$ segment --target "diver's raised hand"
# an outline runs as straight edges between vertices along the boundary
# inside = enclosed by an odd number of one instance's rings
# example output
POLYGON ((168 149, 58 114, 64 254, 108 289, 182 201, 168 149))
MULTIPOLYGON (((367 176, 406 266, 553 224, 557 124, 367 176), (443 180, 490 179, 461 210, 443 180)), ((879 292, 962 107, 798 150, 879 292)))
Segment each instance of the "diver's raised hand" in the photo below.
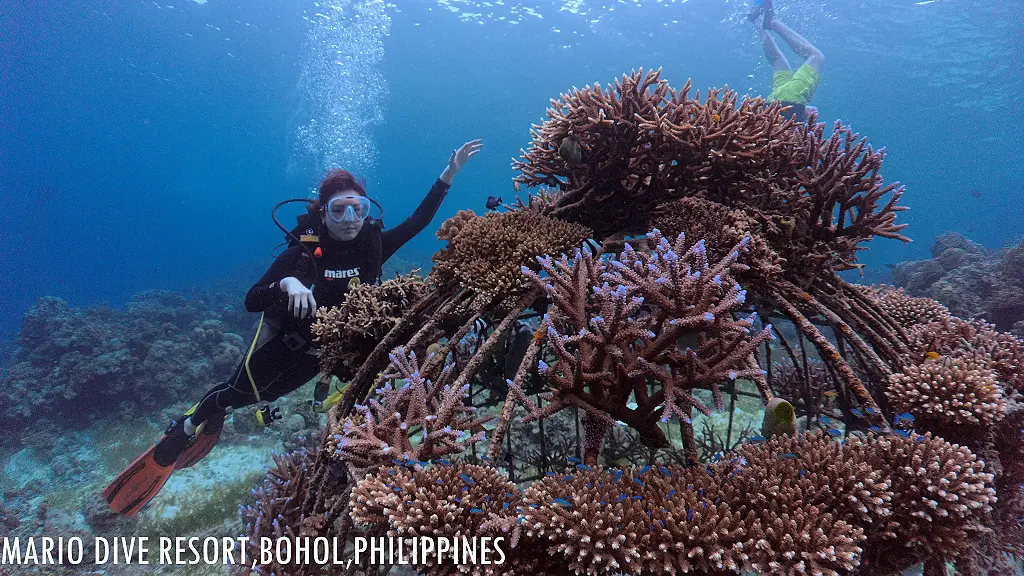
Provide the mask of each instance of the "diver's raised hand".
POLYGON ((288 311, 293 314, 296 318, 301 319, 305 318, 313 314, 316 309, 316 303, 311 290, 295 277, 286 277, 279 282, 280 289, 288 295, 288 311))
POLYGON ((482 148, 482 140, 478 139, 466 143, 457 150, 453 150, 447 167, 440 177, 441 180, 450 185, 454 177, 464 166, 470 158, 478 153, 482 148))

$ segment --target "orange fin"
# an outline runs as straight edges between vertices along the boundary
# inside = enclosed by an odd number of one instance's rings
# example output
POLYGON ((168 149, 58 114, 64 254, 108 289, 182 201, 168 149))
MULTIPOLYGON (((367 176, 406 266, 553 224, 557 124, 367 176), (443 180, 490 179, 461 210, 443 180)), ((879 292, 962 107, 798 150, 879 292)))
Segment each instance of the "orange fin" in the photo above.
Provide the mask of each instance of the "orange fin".
POLYGON ((214 415, 201 425, 192 444, 179 456, 174 467, 180 469, 192 467, 206 456, 218 442, 223 426, 227 414, 221 413, 214 415))
POLYGON ((104 497, 113 511, 128 517, 133 516, 158 493, 173 472, 175 467, 173 463, 168 466, 160 466, 155 460, 153 455, 156 443, 117 476, 103 492, 104 497))

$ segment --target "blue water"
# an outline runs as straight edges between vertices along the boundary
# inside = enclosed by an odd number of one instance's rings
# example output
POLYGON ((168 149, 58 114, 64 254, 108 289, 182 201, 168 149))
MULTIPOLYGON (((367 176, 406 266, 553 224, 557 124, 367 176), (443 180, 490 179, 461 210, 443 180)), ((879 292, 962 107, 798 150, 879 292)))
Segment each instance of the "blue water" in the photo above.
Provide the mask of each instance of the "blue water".
MULTIPOLYGON (((549 100, 576 85, 607 83, 636 67, 660 67, 674 87, 692 78, 697 89, 727 85, 743 93, 767 95, 771 74, 742 3, 711 0, 680 2, 409 2, 244 0, 127 0, 63 1, 5 2, 0 12, 0 282, 0 339, 15 333, 26 310, 39 295, 58 295, 74 305, 120 304, 147 288, 186 289, 236 277, 243 287, 261 274, 281 236, 268 217, 274 202, 308 194, 330 163, 351 167, 367 177, 370 194, 384 203, 391 226, 409 214, 444 167, 451 149, 472 138, 484 138, 485 149, 460 175, 432 226, 402 251, 410 258, 424 259, 441 245, 432 234, 442 220, 467 206, 481 212, 487 195, 512 196, 510 160, 530 144, 529 125, 542 120, 549 100), (352 60, 338 65, 333 46, 343 47, 352 60)), ((992 247, 1019 238, 1024 186, 1024 111, 1024 2, 935 0, 777 1, 778 15, 826 54, 825 72, 815 99, 823 120, 841 119, 888 152, 883 177, 905 183, 909 245, 878 239, 862 257, 880 279, 887 263, 926 257, 933 237, 954 230, 992 247)))

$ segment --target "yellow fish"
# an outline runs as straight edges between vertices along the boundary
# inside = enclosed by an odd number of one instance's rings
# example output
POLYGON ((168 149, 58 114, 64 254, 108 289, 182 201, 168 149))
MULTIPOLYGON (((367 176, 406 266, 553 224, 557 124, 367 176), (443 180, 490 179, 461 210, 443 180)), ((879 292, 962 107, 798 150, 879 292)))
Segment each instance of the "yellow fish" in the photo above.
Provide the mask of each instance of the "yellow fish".
POLYGON ((786 400, 779 398, 772 398, 766 406, 762 424, 761 435, 769 439, 776 435, 786 435, 795 436, 797 431, 795 411, 792 405, 786 400))
POLYGON ((937 360, 941 358, 940 354, 934 351, 929 351, 926 355, 926 359, 931 360, 937 360))

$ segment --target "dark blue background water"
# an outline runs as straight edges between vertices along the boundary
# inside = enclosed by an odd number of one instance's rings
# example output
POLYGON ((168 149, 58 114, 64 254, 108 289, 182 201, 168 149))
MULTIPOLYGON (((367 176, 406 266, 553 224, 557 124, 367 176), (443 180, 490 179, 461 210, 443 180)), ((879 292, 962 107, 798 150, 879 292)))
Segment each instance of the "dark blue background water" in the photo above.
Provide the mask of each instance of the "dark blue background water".
MULTIPOLYGON (((280 0, 211 0, 202 6, 190 0, 101 0, 6 2, 0 10, 0 337, 16 332, 25 309, 40 295, 58 295, 77 305, 107 302, 117 306, 145 288, 187 289, 230 279, 243 288, 261 273, 281 235, 268 216, 274 202, 307 193, 323 173, 316 166, 294 167, 295 116, 304 95, 297 87, 310 19, 323 6, 280 0)), ((401 2, 386 9, 392 20, 381 68, 390 96, 381 105, 386 121, 374 129, 377 161, 367 172, 371 194, 383 201, 391 226, 407 216, 445 165, 451 149, 472 138, 484 138, 486 150, 461 173, 432 227, 406 248, 409 256, 424 258, 441 245, 431 233, 441 221, 463 207, 481 211, 487 195, 511 196, 509 160, 530 144, 529 125, 542 119, 549 99, 576 85, 610 81, 635 67, 664 67, 664 77, 677 87, 693 77, 695 87, 723 86, 766 96, 771 74, 741 3, 716 0, 628 3, 516 3, 489 7, 469 3, 401 2)), ((884 273, 886 263, 927 256, 931 239, 952 229, 991 246, 1000 246, 1019 236, 1024 188, 1022 120, 1024 2, 796 1, 777 0, 781 17, 826 53, 825 75, 815 99, 824 120, 842 119, 889 153, 883 176, 904 183, 911 245, 879 240, 864 257, 873 272, 884 273)))

